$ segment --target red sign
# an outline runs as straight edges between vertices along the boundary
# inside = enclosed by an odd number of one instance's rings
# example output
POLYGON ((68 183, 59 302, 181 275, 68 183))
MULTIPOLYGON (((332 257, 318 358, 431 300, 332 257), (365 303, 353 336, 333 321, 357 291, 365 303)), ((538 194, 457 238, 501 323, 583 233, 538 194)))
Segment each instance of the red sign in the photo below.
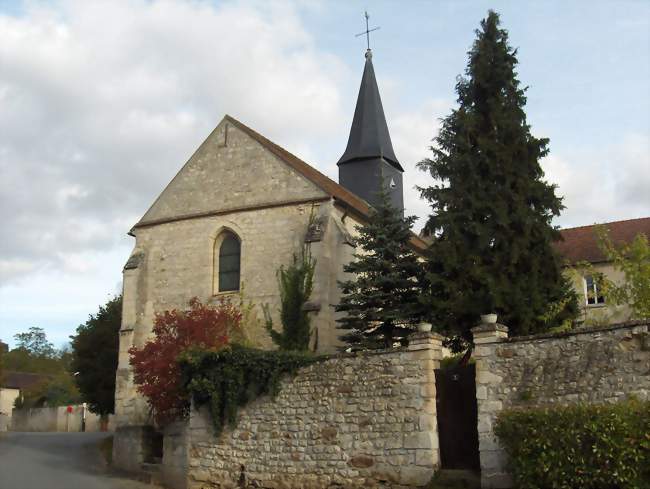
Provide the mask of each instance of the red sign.
POLYGON ((67 406, 67 413, 72 413, 73 411, 73 407, 71 406, 67 406))

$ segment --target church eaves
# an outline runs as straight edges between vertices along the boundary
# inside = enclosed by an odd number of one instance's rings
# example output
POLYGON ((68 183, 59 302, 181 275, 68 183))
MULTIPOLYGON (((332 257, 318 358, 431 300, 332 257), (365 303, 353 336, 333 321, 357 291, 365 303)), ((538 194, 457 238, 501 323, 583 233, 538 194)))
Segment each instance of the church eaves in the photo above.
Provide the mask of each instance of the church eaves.
POLYGON ((372 53, 370 49, 366 53, 366 60, 350 133, 346 150, 338 162, 338 166, 356 160, 382 158, 395 168, 403 172, 402 168, 395 155, 387 125, 372 62, 372 53))

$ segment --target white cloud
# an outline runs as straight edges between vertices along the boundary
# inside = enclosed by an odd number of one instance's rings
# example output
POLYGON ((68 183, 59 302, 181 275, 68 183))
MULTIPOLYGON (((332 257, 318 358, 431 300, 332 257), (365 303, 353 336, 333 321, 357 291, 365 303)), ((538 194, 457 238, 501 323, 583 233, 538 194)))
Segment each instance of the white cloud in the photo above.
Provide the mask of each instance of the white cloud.
POLYGON ((551 154, 542 163, 548 181, 559 185, 558 194, 564 197, 565 210, 557 222, 564 227, 576 226, 650 216, 650 137, 636 134, 629 134, 620 141, 614 142, 599 151, 592 148, 576 148, 568 154, 551 154))
POLYGON ((439 99, 431 99, 422 104, 417 111, 396 114, 389 122, 394 149, 405 171, 404 176, 405 215, 416 215, 419 219, 414 227, 418 232, 424 225, 430 212, 430 207, 428 203, 420 198, 419 193, 415 190, 416 186, 426 187, 432 185, 433 181, 430 175, 416 168, 417 163, 431 155, 429 148, 432 144, 432 139, 437 136, 439 127, 439 119, 447 115, 452 105, 451 101, 439 99))
POLYGON ((21 17, 0 16, 0 172, 0 217, 6 230, 0 243, 0 285, 45 266, 64 270, 76 263, 73 254, 93 250, 112 250, 187 158, 226 112, 232 114, 260 131, 291 146, 338 131, 342 119, 337 80, 346 70, 335 57, 316 51, 292 4, 281 2, 263 3, 235 2, 217 5, 200 1, 160 0, 92 1, 64 0, 53 5, 31 4, 21 17))

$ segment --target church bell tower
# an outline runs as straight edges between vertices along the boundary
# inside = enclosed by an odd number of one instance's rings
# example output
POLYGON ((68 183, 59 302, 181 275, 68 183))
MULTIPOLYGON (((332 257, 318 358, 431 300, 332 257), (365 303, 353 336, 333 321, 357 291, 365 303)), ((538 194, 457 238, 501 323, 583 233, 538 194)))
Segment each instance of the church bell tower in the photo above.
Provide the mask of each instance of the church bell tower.
POLYGON ((372 205, 376 205, 379 199, 378 193, 383 182, 387 189, 393 205, 399 212, 403 212, 403 186, 402 179, 403 169, 395 156, 384 113, 372 62, 372 51, 368 49, 365 55, 366 60, 350 133, 346 149, 337 164, 339 168, 339 183, 372 205))

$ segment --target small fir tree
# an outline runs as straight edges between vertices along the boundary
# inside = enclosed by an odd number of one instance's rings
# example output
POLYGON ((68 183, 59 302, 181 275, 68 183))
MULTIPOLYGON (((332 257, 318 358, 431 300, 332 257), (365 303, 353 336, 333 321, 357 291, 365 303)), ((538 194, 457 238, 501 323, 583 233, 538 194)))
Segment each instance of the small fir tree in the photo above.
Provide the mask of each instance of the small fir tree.
POLYGON ((535 333, 555 326, 549 319, 549 305, 562 306, 562 310, 554 310, 552 316, 561 321, 576 317, 578 311, 575 296, 562 273, 560 260, 551 244, 561 236, 550 222, 563 208, 561 200, 555 194, 555 186, 546 183, 539 162, 548 152, 548 139, 532 137, 524 110, 526 89, 521 87, 515 70, 518 52, 509 46, 507 32, 499 27, 499 15, 491 11, 482 22, 469 56, 466 77, 459 78, 456 88, 459 107, 443 120, 439 135, 434 139, 433 156, 419 163, 420 168, 430 173, 436 181, 434 185, 420 189, 422 197, 430 202, 433 211, 424 229, 433 239, 429 252, 427 295, 433 322, 443 330, 469 338, 469 329, 478 323, 480 314, 496 312, 514 335, 535 333))
POLYGON ((382 187, 378 206, 371 210, 367 224, 358 227, 359 235, 355 240, 359 252, 354 254, 355 260, 343 268, 346 273, 354 274, 354 278, 339 283, 343 295, 339 304, 335 307, 336 311, 346 313, 339 321, 339 328, 348 331, 339 338, 354 348, 371 348, 392 347, 395 342, 404 342, 413 325, 421 319, 418 276, 422 269, 409 245, 412 234, 411 229, 416 217, 402 217, 400 212, 392 206, 388 192, 382 187))
POLYGON ((287 267, 281 266, 277 273, 281 302, 280 314, 282 326, 282 332, 274 331, 268 304, 263 307, 266 323, 266 328, 275 344, 282 350, 308 351, 311 334, 311 320, 308 312, 304 307, 308 301, 313 288, 313 279, 315 268, 315 262, 311 256, 308 246, 304 246, 300 257, 294 254, 292 264, 287 267))

